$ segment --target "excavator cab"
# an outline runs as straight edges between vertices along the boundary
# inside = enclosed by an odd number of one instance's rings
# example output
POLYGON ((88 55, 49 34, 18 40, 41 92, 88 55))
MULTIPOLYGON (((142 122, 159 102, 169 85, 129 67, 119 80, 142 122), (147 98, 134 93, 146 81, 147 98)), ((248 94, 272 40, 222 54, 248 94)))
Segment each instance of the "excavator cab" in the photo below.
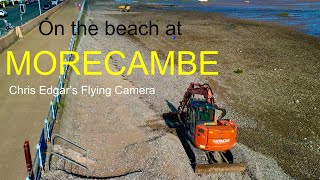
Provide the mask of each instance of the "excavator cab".
POLYGON ((214 113, 215 113, 214 109, 212 105, 210 106, 211 105, 207 105, 204 107, 199 107, 198 110, 198 120, 201 121, 206 121, 211 122, 209 121, 214 121, 214 113))

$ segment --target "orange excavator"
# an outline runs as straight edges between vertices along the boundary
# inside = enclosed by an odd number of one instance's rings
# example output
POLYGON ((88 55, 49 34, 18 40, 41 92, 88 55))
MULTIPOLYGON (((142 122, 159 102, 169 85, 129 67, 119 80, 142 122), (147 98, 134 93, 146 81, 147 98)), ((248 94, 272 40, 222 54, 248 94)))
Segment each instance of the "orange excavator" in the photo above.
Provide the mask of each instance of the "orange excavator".
POLYGON ((190 83, 190 84, 178 108, 178 112, 174 113, 170 113, 170 116, 177 114, 181 127, 182 136, 185 141, 184 146, 187 145, 194 157, 195 172, 199 174, 203 173, 220 172, 240 172, 245 170, 245 165, 236 162, 231 150, 236 145, 237 126, 234 120, 226 119, 222 119, 226 114, 226 110, 217 106, 215 103, 212 90, 208 84, 190 83), (195 98, 196 95, 205 97, 201 99, 195 98), (218 118, 217 116, 219 112, 220 116, 218 118))

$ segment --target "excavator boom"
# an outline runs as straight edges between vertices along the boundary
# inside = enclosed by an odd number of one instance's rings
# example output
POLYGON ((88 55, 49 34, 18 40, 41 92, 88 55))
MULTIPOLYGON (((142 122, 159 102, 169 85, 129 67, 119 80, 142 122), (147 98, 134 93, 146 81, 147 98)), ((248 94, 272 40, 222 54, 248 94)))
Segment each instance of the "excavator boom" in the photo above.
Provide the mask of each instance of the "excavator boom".
POLYGON ((180 114, 185 107, 185 106, 188 102, 190 98, 194 95, 203 95, 205 99, 206 99, 208 103, 213 105, 215 103, 214 100, 212 91, 209 85, 207 84, 201 84, 193 82, 191 83, 190 83, 189 87, 188 87, 183 99, 180 103, 178 110, 180 114))

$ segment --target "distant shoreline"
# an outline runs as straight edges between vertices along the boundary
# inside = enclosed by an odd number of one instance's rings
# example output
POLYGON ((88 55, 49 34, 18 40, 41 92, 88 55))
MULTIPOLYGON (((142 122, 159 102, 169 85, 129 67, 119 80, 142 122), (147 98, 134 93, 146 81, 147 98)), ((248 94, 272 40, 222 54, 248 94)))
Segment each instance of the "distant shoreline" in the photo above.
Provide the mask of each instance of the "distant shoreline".
MULTIPOLYGON (((233 17, 229 17, 221 13, 213 12, 203 12, 188 10, 167 11, 163 10, 159 12, 166 13, 170 12, 175 13, 173 12, 180 13, 189 12, 203 14, 208 14, 223 18, 228 19, 235 22, 236 23, 249 23, 254 24, 258 26, 261 26, 279 28, 285 31, 292 31, 299 34, 303 37, 305 36, 305 38, 314 38, 319 40, 320 42, 320 37, 308 34, 298 30, 295 26, 293 26, 277 23, 279 22, 262 21, 250 19, 239 18, 233 17)), ((148 10, 147 12, 149 12, 148 10)))
MULTIPOLYGON (((215 14, 225 16, 223 17, 227 18, 252 21, 261 22, 272 23, 277 24, 283 26, 287 26, 293 28, 299 25, 287 25, 279 22, 283 20, 279 19, 279 21, 270 21, 247 18, 237 17, 228 16, 222 12, 218 12, 210 11, 210 6, 207 6, 208 10, 201 9, 202 8, 207 7, 196 6, 194 10, 187 9, 185 10, 179 9, 184 7, 182 5, 181 8, 179 4, 174 4, 167 3, 169 4, 155 3, 147 3, 145 4, 134 5, 132 6, 137 6, 137 8, 142 10, 146 10, 148 11, 152 9, 154 10, 158 10, 164 12, 187 12, 208 13, 213 13, 215 14)), ((300 24, 298 20, 294 23, 296 21, 291 19, 290 15, 292 10, 288 9, 280 10, 271 8, 270 10, 273 11, 279 11, 276 16, 272 18, 277 18, 277 16, 285 18, 286 15, 282 15, 282 13, 288 13, 289 18, 287 21, 293 22, 293 24, 300 24)), ((306 32, 301 31, 297 30, 298 31, 311 36, 315 37, 320 38, 320 32, 317 33, 318 35, 309 34, 306 32)), ((308 0, 306 1, 302 0, 299 2, 320 2, 320 1, 316 0, 308 0)), ((238 6, 243 6, 246 4, 242 4, 238 6)), ((256 4, 252 6, 254 7, 258 4, 256 4)), ((226 7, 226 11, 231 11, 227 9, 226 7)), ((220 4, 224 6, 224 3, 220 4)), ((248 13, 248 16, 250 16, 250 13, 248 13)), ((229 4, 225 4, 226 6, 229 4)), ((320 11, 320 7, 319 5, 319 9, 320 11)))

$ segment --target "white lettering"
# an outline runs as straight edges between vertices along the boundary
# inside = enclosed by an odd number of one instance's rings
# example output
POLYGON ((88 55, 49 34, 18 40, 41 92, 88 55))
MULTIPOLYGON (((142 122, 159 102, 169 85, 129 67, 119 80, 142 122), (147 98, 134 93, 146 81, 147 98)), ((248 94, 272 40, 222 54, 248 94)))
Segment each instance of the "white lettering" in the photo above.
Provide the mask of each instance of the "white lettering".
POLYGON ((212 141, 217 144, 221 144, 230 142, 230 139, 216 139, 212 141))
POLYGON ((29 87, 31 86, 23 87, 13 85, 9 87, 9 93, 12 95, 34 95, 36 93, 35 88, 29 87))
POLYGON ((121 86, 116 86, 115 88, 115 92, 116 94, 133 95, 138 95, 151 94, 155 94, 155 88, 124 88, 121 86))

